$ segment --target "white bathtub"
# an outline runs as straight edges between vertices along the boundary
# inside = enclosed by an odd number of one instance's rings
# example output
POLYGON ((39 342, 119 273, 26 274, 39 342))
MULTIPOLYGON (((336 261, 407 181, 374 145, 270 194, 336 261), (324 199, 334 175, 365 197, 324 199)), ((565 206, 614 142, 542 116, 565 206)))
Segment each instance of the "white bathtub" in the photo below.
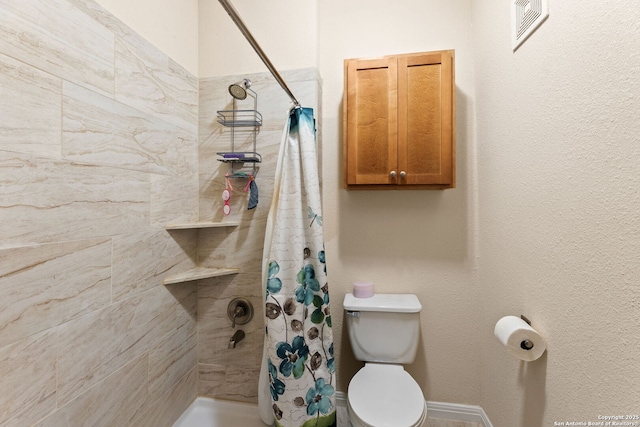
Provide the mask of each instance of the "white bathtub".
POLYGON ((234 426, 241 427, 267 427, 260 418, 257 405, 198 397, 173 425, 173 427, 225 427, 234 426))

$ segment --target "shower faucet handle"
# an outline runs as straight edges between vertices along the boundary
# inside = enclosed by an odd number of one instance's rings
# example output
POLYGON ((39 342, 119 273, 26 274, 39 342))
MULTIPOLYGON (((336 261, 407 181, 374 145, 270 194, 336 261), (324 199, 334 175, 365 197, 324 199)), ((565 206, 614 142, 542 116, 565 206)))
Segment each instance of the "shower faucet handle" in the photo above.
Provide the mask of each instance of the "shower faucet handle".
POLYGON ((232 318, 232 328, 235 328, 236 324, 236 320, 239 316, 240 317, 244 316, 245 312, 244 308, 242 306, 238 305, 234 310, 232 318))
POLYGON ((253 307, 250 301, 245 298, 234 298, 229 304, 227 310, 227 314, 232 323, 232 327, 234 328, 238 325, 243 325, 247 323, 252 319, 253 315, 253 307))

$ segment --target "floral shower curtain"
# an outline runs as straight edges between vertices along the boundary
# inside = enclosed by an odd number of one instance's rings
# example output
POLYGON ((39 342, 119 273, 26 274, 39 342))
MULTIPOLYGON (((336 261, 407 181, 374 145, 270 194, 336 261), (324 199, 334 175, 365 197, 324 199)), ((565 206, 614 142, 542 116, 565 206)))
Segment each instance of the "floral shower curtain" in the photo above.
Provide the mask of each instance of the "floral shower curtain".
POLYGON ((259 395, 261 417, 265 423, 281 427, 328 427, 336 425, 334 352, 324 249, 320 189, 317 162, 315 123, 312 109, 296 107, 291 110, 283 135, 276 172, 274 195, 268 218, 263 257, 263 288, 265 296, 266 334, 259 395))

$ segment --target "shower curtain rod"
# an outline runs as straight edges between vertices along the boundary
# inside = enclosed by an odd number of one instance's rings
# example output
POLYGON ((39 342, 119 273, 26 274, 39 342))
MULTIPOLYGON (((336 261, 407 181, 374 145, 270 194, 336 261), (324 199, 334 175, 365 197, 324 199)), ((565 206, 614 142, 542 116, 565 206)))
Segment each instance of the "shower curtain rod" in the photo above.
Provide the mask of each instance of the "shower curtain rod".
POLYGON ((277 70, 266 55, 249 31, 236 10, 228 0, 219 0, 220 3, 250 44, 276 80, 287 94, 291 100, 296 106, 300 107, 300 104, 291 91, 277 70))

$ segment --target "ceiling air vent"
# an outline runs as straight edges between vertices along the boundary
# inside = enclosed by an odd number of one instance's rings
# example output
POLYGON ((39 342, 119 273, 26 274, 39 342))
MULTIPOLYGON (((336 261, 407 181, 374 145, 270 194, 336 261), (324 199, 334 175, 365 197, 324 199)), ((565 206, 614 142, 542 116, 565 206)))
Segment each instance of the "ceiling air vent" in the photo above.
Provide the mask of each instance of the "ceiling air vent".
POLYGON ((512 48, 514 52, 529 36, 549 15, 548 8, 548 0, 512 0, 512 48))

